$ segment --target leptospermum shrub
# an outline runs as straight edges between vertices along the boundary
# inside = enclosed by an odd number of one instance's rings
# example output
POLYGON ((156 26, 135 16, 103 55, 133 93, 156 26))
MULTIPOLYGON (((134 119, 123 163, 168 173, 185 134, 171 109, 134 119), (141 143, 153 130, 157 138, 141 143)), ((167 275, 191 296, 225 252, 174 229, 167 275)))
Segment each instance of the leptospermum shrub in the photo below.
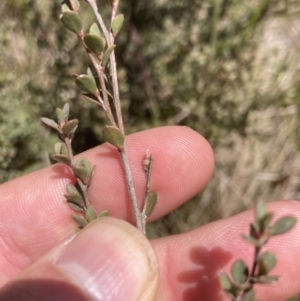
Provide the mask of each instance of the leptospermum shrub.
MULTIPOLYGON (((120 102, 116 63, 114 51, 115 47, 115 39, 122 27, 124 20, 124 16, 117 13, 119 0, 110 0, 111 12, 109 27, 98 9, 96 0, 85 0, 90 6, 94 14, 96 22, 91 25, 88 32, 83 31, 82 19, 79 14, 80 1, 76 0, 67 0, 62 3, 61 21, 65 28, 76 34, 85 50, 90 61, 86 74, 74 74, 76 85, 82 90, 85 100, 93 103, 106 113, 109 124, 103 130, 103 138, 118 150, 122 163, 137 228, 146 235, 146 221, 157 203, 158 197, 156 192, 150 190, 151 171, 154 159, 149 150, 145 150, 145 158, 142 163, 145 171, 145 195, 143 209, 139 208, 131 173, 131 168, 129 164, 126 147, 126 140, 120 102)), ((281 218, 272 224, 273 215, 267 212, 265 202, 259 202, 256 207, 255 221, 250 225, 250 234, 242 236, 253 246, 255 251, 252 266, 248 267, 242 259, 235 261, 231 269, 231 277, 222 272, 219 277, 221 286, 229 298, 234 301, 253 301, 255 297, 254 288, 255 283, 264 284, 272 283, 278 280, 278 276, 269 274, 276 264, 276 257, 274 253, 262 250, 271 237, 288 232, 296 223, 296 219, 290 215, 281 218)), ((74 159, 72 144, 79 123, 77 119, 69 119, 69 104, 65 104, 62 108, 56 108, 57 121, 45 117, 41 118, 42 122, 57 131, 60 142, 55 143, 52 159, 70 167, 76 179, 75 184, 67 184, 65 197, 70 207, 76 212, 72 216, 80 228, 84 228, 87 224, 96 219, 109 214, 106 209, 98 213, 89 201, 88 190, 92 182, 96 167, 86 158, 74 159)))

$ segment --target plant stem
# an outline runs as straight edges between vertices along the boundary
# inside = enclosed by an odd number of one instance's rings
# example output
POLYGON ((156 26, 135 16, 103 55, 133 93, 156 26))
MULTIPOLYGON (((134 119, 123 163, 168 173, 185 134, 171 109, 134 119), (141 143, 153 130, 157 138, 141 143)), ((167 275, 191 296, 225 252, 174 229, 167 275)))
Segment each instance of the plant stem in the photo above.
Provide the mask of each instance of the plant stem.
POLYGON ((141 212, 139 208, 137 199, 133 183, 133 181, 130 166, 126 150, 124 145, 124 147, 120 152, 121 159, 123 166, 124 169, 127 186, 130 197, 134 215, 135 216, 136 224, 137 228, 143 233, 145 234, 145 225, 143 222, 143 220, 141 212))
MULTIPOLYGON (((125 175, 128 190, 132 206, 137 228, 143 233, 145 234, 146 230, 146 219, 142 217, 144 216, 139 208, 135 190, 133 183, 132 175, 128 158, 125 146, 121 149, 119 151, 125 175)), ((117 125, 120 131, 124 134, 124 128, 120 100, 117 73, 115 54, 114 49, 110 56, 110 73, 112 81, 113 98, 113 102, 116 115, 117 125)), ((97 4, 95 0, 85 0, 91 7, 98 23, 103 33, 107 43, 108 47, 113 46, 114 42, 114 37, 110 31, 106 27, 102 17, 98 10, 97 4)), ((98 75, 99 75, 102 91, 105 104, 106 102, 107 91, 106 89, 103 70, 101 70, 98 75)), ((115 18, 119 2, 119 0, 117 0, 112 3, 112 7, 111 24, 115 18)), ((113 122, 112 125, 117 126, 113 122)))

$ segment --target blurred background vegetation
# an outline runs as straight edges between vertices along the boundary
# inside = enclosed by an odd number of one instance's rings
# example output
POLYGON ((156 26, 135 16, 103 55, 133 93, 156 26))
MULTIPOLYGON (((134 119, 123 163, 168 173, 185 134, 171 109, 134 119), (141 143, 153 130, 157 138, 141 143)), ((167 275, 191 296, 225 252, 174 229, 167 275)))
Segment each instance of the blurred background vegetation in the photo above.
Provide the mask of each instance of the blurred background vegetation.
MULTIPOLYGON (((266 200, 297 198, 300 190, 299 130, 300 80, 300 4, 298 0, 212 0, 165 0, 148 1, 122 0, 120 10, 125 14, 126 23, 117 41, 117 58, 122 102, 127 134, 151 127, 172 124, 187 125, 204 135, 213 146, 216 157, 216 168, 211 182, 203 192, 192 200, 166 217, 149 226, 149 236, 154 237, 183 232, 208 222, 226 217, 251 207, 258 198, 266 200)), ((68 32, 59 24, 60 1, 40 0, 5 0, 0 2, 0 43, 1 47, 0 74, 0 183, 50 164, 49 158, 56 135, 40 124, 39 116, 54 117, 54 108, 68 102, 72 103, 72 114, 81 121, 74 147, 77 153, 102 143, 101 131, 106 122, 104 114, 83 100, 70 74, 86 72, 87 58, 75 35, 68 32)), ((82 0, 81 10, 86 28, 94 21, 87 6, 82 0)), ((108 3, 103 0, 98 3, 104 6, 108 3)))

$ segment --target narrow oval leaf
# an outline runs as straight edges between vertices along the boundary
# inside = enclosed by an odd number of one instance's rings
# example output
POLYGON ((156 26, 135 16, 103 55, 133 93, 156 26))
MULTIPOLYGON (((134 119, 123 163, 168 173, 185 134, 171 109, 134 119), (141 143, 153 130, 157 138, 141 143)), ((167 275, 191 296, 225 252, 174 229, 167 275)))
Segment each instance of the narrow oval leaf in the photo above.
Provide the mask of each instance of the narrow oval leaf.
POLYGON ((91 93, 95 95, 95 94, 99 94, 98 91, 94 78, 88 75, 82 74, 83 75, 79 75, 76 79, 76 85, 81 89, 86 92, 87 92, 91 93))
POLYGON ((97 23, 94 22, 90 27, 89 32, 91 34, 92 34, 96 35, 101 36, 101 33, 99 28, 97 24, 97 23))
POLYGON ((83 228, 88 225, 88 223, 86 219, 79 215, 75 214, 73 214, 72 217, 80 226, 82 228, 83 228))
POLYGON ((124 22, 124 15, 122 14, 119 15, 114 18, 111 29, 114 36, 116 36, 118 34, 122 27, 124 22))
POLYGON ((108 210, 103 210, 105 211, 101 211, 97 216, 97 218, 101 218, 107 216, 109 216, 110 215, 108 210))
POLYGON ((105 39, 102 37, 98 35, 94 34, 86 34, 84 37, 84 41, 86 45, 91 51, 92 52, 98 56, 102 54, 105 47, 105 39))
POLYGON ((79 194, 78 190, 77 189, 74 185, 70 184, 68 184, 66 185, 67 191, 70 195, 71 194, 78 193, 79 194))
POLYGON ((271 232, 273 236, 275 235, 279 235, 287 232, 293 228, 296 224, 297 223, 297 219, 295 217, 291 216, 285 216, 276 221, 272 228, 272 232, 271 232))
POLYGON ((85 183, 89 174, 86 168, 84 167, 76 167, 76 166, 72 168, 73 171, 75 175, 79 178, 85 183))
POLYGON ((249 276, 249 270, 246 264, 242 259, 235 261, 231 268, 231 274, 234 281, 239 284, 244 284, 247 280, 249 276))
POLYGON ((71 11, 68 5, 66 4, 62 4, 61 8, 62 12, 66 12, 66 11, 70 12, 71 11))
POLYGON ((96 168, 96 166, 93 166, 88 178, 86 185, 89 187, 93 179, 96 168))
POLYGON ((252 301, 256 300, 253 298, 255 298, 255 294, 253 289, 252 289, 246 293, 240 300, 243 301, 252 301))
POLYGON ((54 144, 54 150, 55 154, 61 154, 61 152, 62 144, 64 143, 58 142, 54 144))
POLYGON ((86 183, 87 182, 90 176, 92 169, 90 161, 85 158, 80 158, 76 161, 74 169, 73 170, 76 176, 77 176, 80 178, 86 183))
POLYGON ((80 7, 80 2, 77 0, 73 0, 76 8, 78 10, 80 7))
POLYGON ((45 124, 57 130, 58 130, 58 125, 54 120, 44 117, 40 118, 40 120, 45 124))
POLYGON ((148 195, 147 199, 146 200, 145 206, 147 206, 145 212, 145 213, 148 218, 153 211, 157 203, 158 198, 158 194, 154 191, 151 191, 148 195))
POLYGON ((258 201, 256 207, 255 206, 256 216, 256 220, 261 221, 264 217, 266 215, 267 211, 266 203, 263 201, 258 201))
POLYGON ((57 118, 59 123, 61 124, 65 122, 65 118, 63 110, 59 108, 56 108, 56 112, 57 118))
POLYGON ((97 214, 93 206, 90 205, 87 209, 86 212, 85 217, 88 222, 90 222, 96 219, 97 218, 97 214))
POLYGON ((82 196, 78 191, 74 185, 68 184, 67 187, 68 194, 64 195, 66 197, 67 201, 74 203, 81 207, 85 206, 84 205, 83 197, 82 196), (71 186, 68 186, 69 185, 71 186))
POLYGON ((256 283, 263 284, 271 284, 277 282, 280 278, 279 276, 271 275, 263 275, 265 276, 261 276, 256 279, 256 283))
POLYGON ((51 156, 53 160, 69 165, 71 164, 71 161, 69 157, 65 155, 59 154, 55 154, 51 156))
POLYGON ((82 208, 84 205, 83 199, 81 195, 76 193, 72 194, 68 194, 64 195, 68 202, 73 203, 77 205, 82 208))
POLYGON ((68 103, 66 103, 63 108, 64 117, 64 121, 67 122, 69 117, 69 109, 70 107, 68 103))
POLYGON ((64 143, 61 142, 57 142, 56 144, 55 142, 54 149, 55 154, 60 154, 67 155, 67 149, 64 143))
POLYGON ((78 119, 75 119, 71 120, 65 123, 62 128, 62 132, 67 136, 75 129, 77 128, 79 122, 78 119))
POLYGON ((113 145, 119 149, 122 149, 124 145, 125 138, 123 134, 119 129, 112 126, 106 126, 103 131, 103 134, 105 141, 113 145))
POLYGON ((267 213, 262 219, 260 223, 261 225, 262 231, 267 230, 270 225, 272 220, 274 216, 272 213, 267 213))
POLYGON ((266 252, 262 254, 258 257, 259 272, 258 273, 259 276, 266 275, 274 268, 277 262, 275 254, 271 252, 266 252))
POLYGON ((72 11, 64 11, 61 16, 60 19, 64 26, 71 31, 77 34, 81 32, 82 30, 82 22, 80 16, 76 13, 72 11))
POLYGON ((117 45, 113 45, 111 46, 105 51, 102 62, 102 65, 105 67, 108 61, 111 54, 116 46, 117 45))
POLYGON ((87 101, 92 102, 92 103, 97 105, 102 106, 98 99, 92 94, 90 93, 83 93, 82 95, 87 101))
POLYGON ((251 236, 246 235, 242 235, 242 237, 243 239, 257 247, 261 247, 262 246, 260 241, 256 239, 251 236))
POLYGON ((232 284, 227 274, 223 272, 220 274, 219 275, 219 281, 221 286, 223 290, 228 291, 230 291, 232 288, 232 284))
POLYGON ((84 209, 76 204, 71 202, 68 202, 68 204, 71 208, 72 209, 79 212, 84 212, 84 209))
POLYGON ((85 158, 80 158, 76 161, 75 166, 78 167, 85 167, 88 171, 89 173, 91 170, 91 164, 89 160, 85 158))

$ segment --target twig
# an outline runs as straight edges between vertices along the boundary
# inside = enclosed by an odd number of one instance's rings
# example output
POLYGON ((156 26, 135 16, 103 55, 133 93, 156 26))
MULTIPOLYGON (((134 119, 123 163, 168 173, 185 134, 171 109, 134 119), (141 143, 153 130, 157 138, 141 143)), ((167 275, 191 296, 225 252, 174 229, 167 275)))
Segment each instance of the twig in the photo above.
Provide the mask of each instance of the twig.
POLYGON ((125 174, 128 190, 130 197, 135 218, 137 227, 141 232, 145 234, 145 225, 143 222, 142 215, 138 205, 136 194, 133 183, 132 175, 128 158, 127 153, 125 150, 125 145, 124 147, 120 152, 121 159, 123 166, 125 174))

